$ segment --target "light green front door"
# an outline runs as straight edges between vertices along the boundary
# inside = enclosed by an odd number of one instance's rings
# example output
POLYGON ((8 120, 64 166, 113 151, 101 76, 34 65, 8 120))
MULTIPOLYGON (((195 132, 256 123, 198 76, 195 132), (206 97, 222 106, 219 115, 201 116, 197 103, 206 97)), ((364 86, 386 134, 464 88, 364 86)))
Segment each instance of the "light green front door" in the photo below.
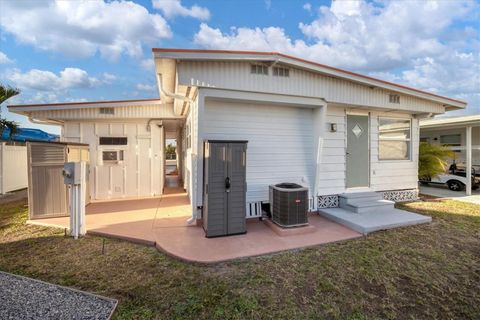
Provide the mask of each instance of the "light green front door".
POLYGON ((358 115, 347 115, 347 137, 346 160, 346 188, 363 187, 369 187, 369 181, 369 120, 368 116, 358 115))

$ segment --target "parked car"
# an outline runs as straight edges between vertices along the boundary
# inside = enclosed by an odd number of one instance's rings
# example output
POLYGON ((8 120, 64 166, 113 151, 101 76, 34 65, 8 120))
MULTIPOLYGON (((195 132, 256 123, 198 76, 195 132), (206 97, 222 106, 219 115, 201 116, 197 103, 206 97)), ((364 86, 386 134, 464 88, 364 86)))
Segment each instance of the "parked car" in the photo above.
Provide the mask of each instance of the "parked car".
MULTIPOLYGON (((426 185, 432 184, 433 185, 447 185, 450 190, 455 191, 461 191, 465 189, 467 180, 465 172, 457 170, 455 166, 454 168, 451 167, 448 173, 441 174, 433 178, 429 178, 421 180, 420 181, 421 184, 426 185)), ((474 168, 472 168, 472 173, 471 177, 472 183, 472 190, 477 190, 480 186, 480 179, 476 177, 476 173, 474 168)))

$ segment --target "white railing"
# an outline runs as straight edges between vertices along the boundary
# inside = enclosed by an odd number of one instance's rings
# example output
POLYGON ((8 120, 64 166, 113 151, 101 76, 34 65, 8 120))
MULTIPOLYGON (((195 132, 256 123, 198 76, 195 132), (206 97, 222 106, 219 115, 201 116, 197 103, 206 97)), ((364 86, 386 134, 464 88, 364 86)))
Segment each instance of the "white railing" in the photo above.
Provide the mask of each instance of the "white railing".
POLYGON ((8 145, 4 142, 0 142, 0 195, 11 191, 26 188, 28 185, 27 152, 27 146, 8 145))

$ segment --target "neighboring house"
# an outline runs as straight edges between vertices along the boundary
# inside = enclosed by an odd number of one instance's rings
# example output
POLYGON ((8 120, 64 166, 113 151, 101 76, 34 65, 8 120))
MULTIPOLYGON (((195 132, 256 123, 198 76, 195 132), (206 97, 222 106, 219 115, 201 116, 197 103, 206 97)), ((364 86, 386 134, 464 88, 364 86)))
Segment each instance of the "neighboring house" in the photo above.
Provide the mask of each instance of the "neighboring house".
POLYGON ((27 188, 28 184, 27 153, 26 141, 56 141, 60 137, 48 133, 38 129, 24 128, 18 128, 16 133, 10 136, 10 131, 8 128, 4 128, 1 133, 0 138, 0 195, 12 191, 27 188))
POLYGON ((363 191, 388 191, 387 196, 416 197, 419 135, 419 119, 466 107, 465 102, 414 89, 278 53, 204 50, 153 49, 157 79, 161 99, 8 106, 9 110, 39 120, 62 125, 61 141, 90 143, 91 197, 99 200, 162 195, 165 178, 165 139, 176 139, 179 158, 179 171, 191 201, 193 217, 200 218, 203 204, 203 143, 207 139, 248 141, 246 160, 247 166, 247 215, 254 215, 248 211, 269 200, 268 185, 281 182, 295 182, 309 187, 312 208, 329 206, 329 197, 340 193, 363 191))
MULTIPOLYGON (((478 175, 480 172, 480 115, 470 115, 457 117, 428 119, 420 121, 420 141, 447 146, 456 153, 454 159, 458 167, 464 167, 466 171, 473 167, 478 175)), ((472 191, 468 186, 466 189, 468 195, 472 191)), ((467 172, 467 176, 471 175, 467 172)))

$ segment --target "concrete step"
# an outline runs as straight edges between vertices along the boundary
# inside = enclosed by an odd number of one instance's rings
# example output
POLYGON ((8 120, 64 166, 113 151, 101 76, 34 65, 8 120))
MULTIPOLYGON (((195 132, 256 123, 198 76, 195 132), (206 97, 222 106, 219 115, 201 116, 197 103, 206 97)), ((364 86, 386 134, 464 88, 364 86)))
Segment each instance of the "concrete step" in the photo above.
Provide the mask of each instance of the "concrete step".
POLYGON ((341 208, 345 209, 355 214, 363 214, 375 212, 382 212, 386 210, 390 210, 390 209, 394 208, 393 205, 386 204, 382 204, 382 205, 371 206, 367 207, 356 207, 349 205, 342 207, 341 208))
POLYGON ((339 198, 350 199, 375 199, 379 200, 383 199, 383 197, 382 193, 374 192, 356 192, 354 193, 344 193, 339 195, 339 198))
POLYGON ((431 217, 405 211, 394 208, 389 208, 381 212, 370 212, 362 214, 357 214, 342 208, 328 208, 319 210, 320 215, 343 225, 365 235, 372 232, 406 226, 431 222, 431 217))

